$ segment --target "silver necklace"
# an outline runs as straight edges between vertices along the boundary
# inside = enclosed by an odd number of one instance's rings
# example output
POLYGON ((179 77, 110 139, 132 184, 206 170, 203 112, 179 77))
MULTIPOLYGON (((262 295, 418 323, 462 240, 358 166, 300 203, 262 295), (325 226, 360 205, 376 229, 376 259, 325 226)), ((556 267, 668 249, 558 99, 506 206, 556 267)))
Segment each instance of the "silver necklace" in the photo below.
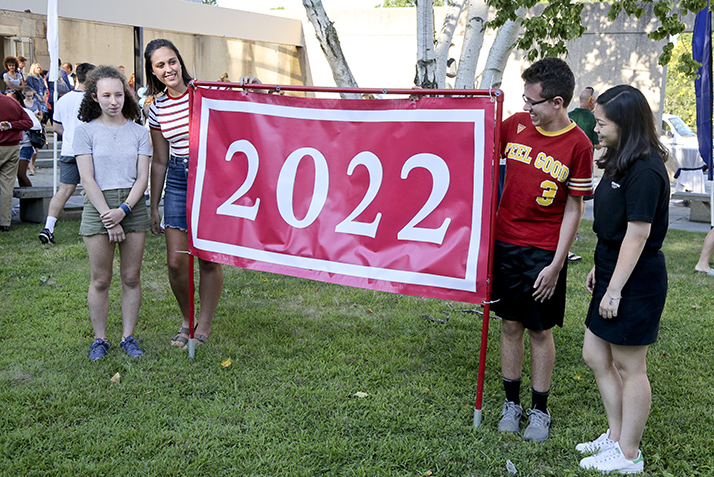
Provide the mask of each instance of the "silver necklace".
POLYGON ((125 123, 119 126, 110 127, 105 124, 102 120, 101 118, 97 118, 100 123, 101 124, 109 131, 115 141, 118 134, 119 130, 125 123), (112 128, 116 129, 116 132, 113 131, 112 128))

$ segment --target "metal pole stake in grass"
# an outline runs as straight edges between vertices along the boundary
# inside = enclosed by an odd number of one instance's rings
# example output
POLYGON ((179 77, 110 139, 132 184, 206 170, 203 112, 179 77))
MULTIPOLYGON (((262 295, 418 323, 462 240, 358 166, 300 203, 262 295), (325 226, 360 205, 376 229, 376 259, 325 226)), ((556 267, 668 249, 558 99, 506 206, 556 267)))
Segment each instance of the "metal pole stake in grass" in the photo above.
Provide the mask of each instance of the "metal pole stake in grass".
POLYGON ((194 324, 195 306, 194 265, 194 256, 189 253, 189 337, 188 346, 189 358, 193 359, 195 355, 194 324))
POLYGON ((485 376, 485 366, 487 347, 490 310, 490 303, 485 303, 484 308, 482 326, 481 346, 479 358, 479 366, 477 382, 477 396, 474 408, 474 415, 473 424, 475 428, 479 427, 482 421, 482 415, 483 395, 485 376))

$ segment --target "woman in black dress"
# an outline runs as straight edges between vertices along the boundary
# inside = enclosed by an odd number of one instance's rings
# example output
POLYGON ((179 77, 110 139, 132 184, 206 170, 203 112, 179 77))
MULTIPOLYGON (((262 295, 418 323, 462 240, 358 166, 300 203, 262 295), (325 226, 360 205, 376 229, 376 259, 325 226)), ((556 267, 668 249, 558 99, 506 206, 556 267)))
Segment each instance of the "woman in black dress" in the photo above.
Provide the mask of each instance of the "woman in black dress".
POLYGON ((643 473, 644 462, 639 445, 651 406, 651 388, 646 372, 646 357, 648 346, 656 341, 667 290, 667 276, 664 257, 661 249, 668 227, 669 178, 664 164, 668 152, 659 141, 652 111, 642 93, 628 84, 610 88, 598 98, 594 112, 600 144, 607 148, 597 165, 605 172, 594 194, 594 229, 598 238, 594 266, 587 278, 586 287, 593 295, 587 317, 582 357, 593 372, 602 398, 609 426, 608 430, 595 440, 578 445, 577 450, 591 455, 580 462, 580 467, 597 469, 604 472, 643 473))

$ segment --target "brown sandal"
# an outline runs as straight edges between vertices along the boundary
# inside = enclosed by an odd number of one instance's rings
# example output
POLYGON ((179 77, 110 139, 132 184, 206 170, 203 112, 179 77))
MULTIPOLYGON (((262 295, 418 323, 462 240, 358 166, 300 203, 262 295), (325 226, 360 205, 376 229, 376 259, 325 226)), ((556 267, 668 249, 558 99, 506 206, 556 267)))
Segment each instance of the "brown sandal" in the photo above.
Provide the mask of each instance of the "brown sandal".
POLYGON ((186 347, 188 342, 188 337, 181 336, 181 334, 185 334, 185 335, 189 336, 190 330, 185 327, 181 327, 175 336, 171 338, 171 345, 173 346, 186 347))
MULTIPOLYGON (((199 346, 204 344, 208 342, 209 338, 210 337, 205 335, 199 334, 194 334, 194 344, 195 346, 199 346)), ((186 344, 184 345, 182 349, 188 349, 188 340, 186 340, 186 344)))

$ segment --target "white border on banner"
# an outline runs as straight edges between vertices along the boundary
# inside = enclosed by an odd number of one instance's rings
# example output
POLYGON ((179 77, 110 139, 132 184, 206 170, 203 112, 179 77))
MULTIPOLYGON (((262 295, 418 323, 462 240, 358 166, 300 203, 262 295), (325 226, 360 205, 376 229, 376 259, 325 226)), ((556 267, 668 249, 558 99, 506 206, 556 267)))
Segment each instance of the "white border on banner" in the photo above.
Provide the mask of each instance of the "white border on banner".
POLYGON ((465 291, 476 292, 477 267, 480 243, 483 201, 483 183, 485 135, 485 111, 481 109, 359 110, 325 109, 306 108, 228 100, 202 98, 196 178, 191 217, 193 246, 201 250, 282 266, 360 278, 465 291), (201 201, 206 170, 207 144, 210 114, 213 111, 239 112, 296 119, 349 122, 437 122, 466 123, 474 125, 474 176, 471 233, 469 240, 465 277, 459 278, 409 271, 388 269, 336 262, 314 258, 300 257, 197 238, 197 232, 199 224, 201 201))

